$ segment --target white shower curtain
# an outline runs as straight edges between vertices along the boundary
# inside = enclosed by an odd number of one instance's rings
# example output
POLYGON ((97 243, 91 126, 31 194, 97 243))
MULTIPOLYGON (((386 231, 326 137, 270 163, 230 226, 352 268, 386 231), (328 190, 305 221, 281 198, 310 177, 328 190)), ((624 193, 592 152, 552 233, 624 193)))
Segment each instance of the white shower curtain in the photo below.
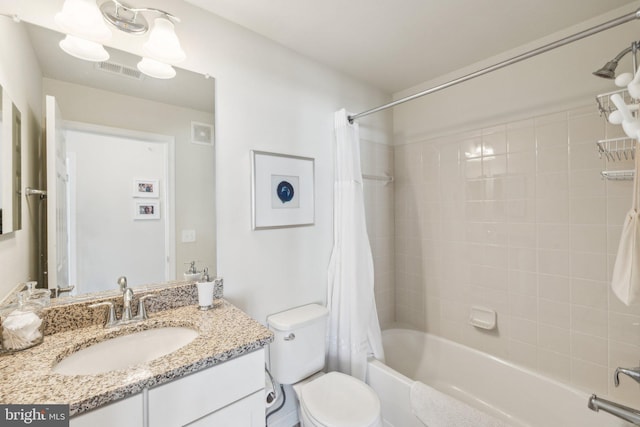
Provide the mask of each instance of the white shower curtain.
POLYGON ((367 358, 370 354, 379 359, 384 359, 381 339, 381 335, 374 297, 374 274, 372 254, 366 228, 362 176, 360 162, 359 132, 357 124, 349 124, 347 117, 347 113, 344 109, 335 113, 336 154, 334 190, 334 244, 328 271, 328 307, 330 311, 328 334, 328 348, 327 365, 330 371, 339 371, 363 380, 365 379, 367 358))

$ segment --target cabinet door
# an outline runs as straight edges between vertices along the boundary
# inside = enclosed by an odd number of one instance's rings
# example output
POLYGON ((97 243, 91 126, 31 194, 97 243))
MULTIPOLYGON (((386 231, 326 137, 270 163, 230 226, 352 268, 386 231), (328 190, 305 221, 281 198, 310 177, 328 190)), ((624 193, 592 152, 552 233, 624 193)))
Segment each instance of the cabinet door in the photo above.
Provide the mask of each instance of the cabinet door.
POLYGON ((116 426, 143 427, 143 418, 144 406, 142 393, 138 394, 124 399, 98 408, 71 418, 69 423, 70 427, 112 427, 116 426))
POLYGON ((220 427, 224 426, 243 427, 264 427, 265 423, 265 398, 264 389, 253 394, 189 424, 185 427, 220 427))
POLYGON ((149 390, 148 401, 148 411, 149 427, 171 427, 184 426, 246 397, 260 390, 264 390, 265 381, 264 366, 264 348, 253 352, 164 384, 149 390))

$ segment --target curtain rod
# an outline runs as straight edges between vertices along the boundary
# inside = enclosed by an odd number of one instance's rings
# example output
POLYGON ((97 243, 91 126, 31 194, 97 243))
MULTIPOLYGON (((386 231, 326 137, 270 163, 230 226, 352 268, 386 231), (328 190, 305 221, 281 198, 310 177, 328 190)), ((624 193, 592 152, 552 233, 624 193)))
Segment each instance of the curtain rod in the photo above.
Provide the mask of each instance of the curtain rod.
POLYGON ((386 104, 354 115, 349 115, 347 120, 351 123, 362 117, 391 108, 398 105, 472 79, 544 53, 603 31, 640 18, 640 8, 636 11, 611 20, 602 24, 598 25, 553 42, 498 63, 466 75, 448 82, 386 104))

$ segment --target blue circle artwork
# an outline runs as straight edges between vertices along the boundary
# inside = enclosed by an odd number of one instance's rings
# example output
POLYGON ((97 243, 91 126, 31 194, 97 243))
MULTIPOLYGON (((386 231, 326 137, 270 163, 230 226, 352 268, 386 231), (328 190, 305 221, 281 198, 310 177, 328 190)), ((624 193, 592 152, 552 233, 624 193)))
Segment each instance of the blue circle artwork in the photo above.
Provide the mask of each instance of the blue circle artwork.
POLYGON ((277 195, 283 204, 289 202, 294 198, 294 189, 293 185, 286 181, 281 181, 277 187, 277 195))

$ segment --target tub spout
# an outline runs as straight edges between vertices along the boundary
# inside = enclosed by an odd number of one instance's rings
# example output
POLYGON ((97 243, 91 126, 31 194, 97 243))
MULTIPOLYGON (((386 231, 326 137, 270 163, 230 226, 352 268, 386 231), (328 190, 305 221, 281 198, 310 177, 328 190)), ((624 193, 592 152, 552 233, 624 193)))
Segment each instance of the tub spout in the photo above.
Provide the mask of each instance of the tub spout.
POLYGON ((599 398, 594 393, 589 399, 588 404, 588 408, 597 412, 601 410, 624 420, 632 423, 635 425, 640 425, 640 411, 629 407, 618 404, 614 402, 599 398))

